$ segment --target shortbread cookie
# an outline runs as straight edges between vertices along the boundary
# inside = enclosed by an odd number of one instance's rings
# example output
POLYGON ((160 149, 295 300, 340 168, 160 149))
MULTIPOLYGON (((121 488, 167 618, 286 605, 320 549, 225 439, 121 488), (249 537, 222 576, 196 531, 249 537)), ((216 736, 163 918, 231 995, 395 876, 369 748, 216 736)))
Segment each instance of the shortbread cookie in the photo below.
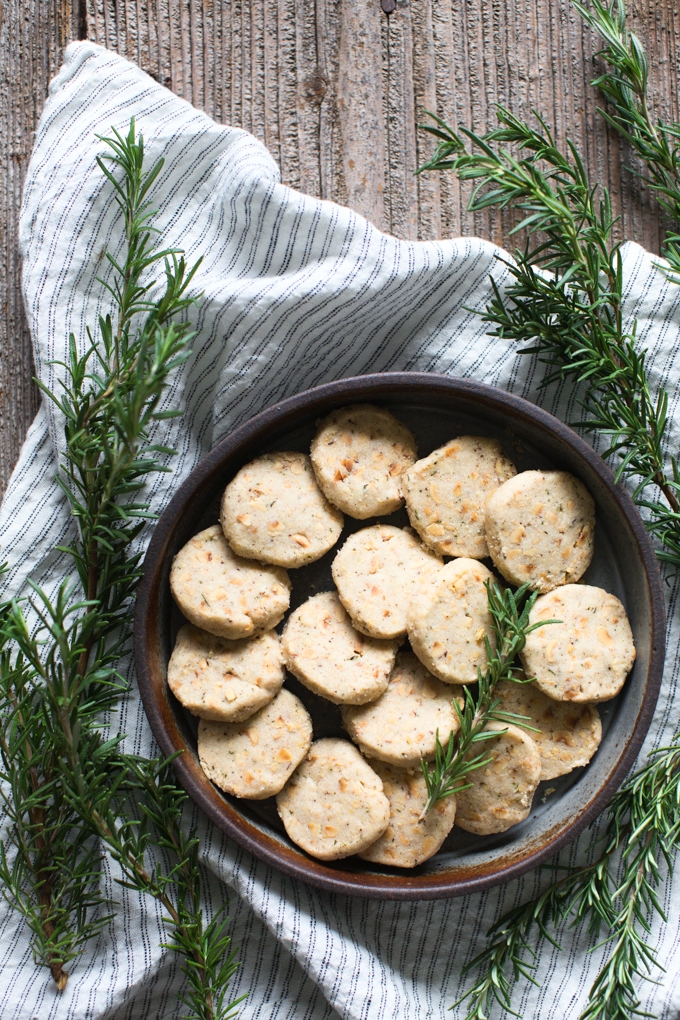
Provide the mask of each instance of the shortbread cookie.
POLYGON ((282 637, 282 649, 288 669, 306 686, 315 693, 337 704, 364 704, 376 699, 386 690, 399 644, 395 641, 383 641, 363 635, 355 629, 336 592, 325 592, 312 597, 289 616, 282 637))
POLYGON ((401 476, 415 462, 417 453, 415 440, 411 432, 386 409, 370 405, 356 405, 333 411, 322 423, 311 445, 311 459, 318 484, 330 502, 352 517, 359 519, 391 514, 402 505, 401 476))
POLYGON ((573 703, 557 702, 548 697, 533 683, 513 683, 504 681, 496 687, 495 694, 502 698, 502 711, 528 718, 513 720, 514 725, 525 730, 530 727, 529 734, 538 748, 541 758, 541 768, 540 781, 549 780, 568 773, 576 768, 587 765, 597 750, 602 739, 602 725, 598 710, 594 705, 577 705, 573 703))
POLYGON ((623 606, 618 598, 597 587, 575 584, 561 587, 537 599, 529 618, 531 624, 551 619, 562 621, 544 626, 529 634, 521 657, 527 675, 535 679, 538 687, 553 700, 579 703, 607 701, 617 695, 633 665, 636 654, 632 631, 623 606))
POLYGON ((461 557, 450 562, 439 571, 433 579, 424 585, 420 594, 411 604, 407 616, 408 634, 412 649, 430 672, 447 683, 472 683, 478 680, 478 669, 483 672, 488 662, 485 638, 495 647, 493 622, 488 606, 488 594, 485 582, 493 582, 493 575, 484 565, 473 559, 461 557))
POLYGON ((282 689, 269 703, 242 723, 226 723, 200 720, 198 731, 198 755, 203 770, 209 779, 222 790, 239 798, 261 800, 278 793, 307 753, 312 743, 312 725, 311 718, 300 700, 288 690, 282 689))
POLYGON ((382 781, 350 743, 339 738, 325 738, 314 742, 307 756, 277 798, 278 813, 291 840, 312 856, 328 861, 343 858, 364 850, 374 842, 387 826, 389 818, 389 804, 382 788, 382 781))
POLYGON ((282 618, 289 605, 291 585, 287 573, 279 567, 266 566, 237 556, 230 548, 219 525, 215 525, 194 536, 175 556, 170 573, 170 585, 174 598, 185 617, 196 626, 218 636, 234 639, 251 636, 274 627, 282 618))
POLYGON ((309 456, 296 452, 282 452, 263 455, 241 469, 227 487, 222 498, 220 521, 225 534, 234 550, 242 556, 289 568, 299 567, 319 559, 337 542, 343 526, 343 516, 337 508, 330 505, 317 485, 309 456))
POLYGON ((332 566, 332 574, 341 600, 357 629, 370 636, 386 639, 400 638, 406 634, 406 615, 411 602, 419 592, 421 584, 435 574, 443 565, 442 561, 422 545, 410 529, 401 529, 388 525, 376 525, 357 532, 349 537, 334 559, 332 566))
POLYGON ((376 701, 364 706, 342 706, 343 725, 365 755, 405 768, 417 767, 422 759, 433 759, 435 755, 437 730, 441 744, 446 744, 451 733, 459 729, 458 718, 453 706, 451 690, 431 675, 412 653, 400 653, 386 692, 376 701))
POLYGON ((370 765, 383 782, 383 789, 390 806, 390 817, 387 829, 369 848, 361 852, 359 856, 371 862, 403 868, 412 868, 424 862, 437 852, 454 824, 456 805, 455 796, 449 796, 439 801, 421 822, 419 818, 427 801, 427 789, 422 772, 411 773, 371 758, 370 765))
POLYGON ((527 583, 534 589, 544 593, 562 585, 578 581, 590 564, 594 549, 595 510, 593 500, 581 481, 565 471, 526 471, 507 481, 491 495, 486 505, 485 523, 487 543, 495 565, 507 580, 516 585, 527 583))
POLYGON ((451 441, 414 465, 405 475, 402 484, 411 523, 426 544, 441 555, 469 557, 479 559, 488 556, 484 525, 484 511, 487 498, 504 482, 516 473, 516 467, 505 455, 498 441, 487 437, 462 436, 451 441))
POLYGON ((541 776, 541 758, 538 748, 530 736, 516 726, 490 722, 486 729, 490 731, 501 730, 499 736, 474 744, 473 755, 484 754, 492 759, 490 763, 468 773, 464 781, 472 786, 456 794, 456 825, 470 832, 483 835, 501 832, 522 821, 530 814, 533 796, 541 776))
POLYGON ((237 722, 246 719, 269 702, 281 688, 285 674, 279 639, 275 631, 270 631, 258 637, 236 641, 221 639, 189 624, 180 629, 168 666, 167 678, 169 686, 175 696, 191 713, 205 719, 237 722))

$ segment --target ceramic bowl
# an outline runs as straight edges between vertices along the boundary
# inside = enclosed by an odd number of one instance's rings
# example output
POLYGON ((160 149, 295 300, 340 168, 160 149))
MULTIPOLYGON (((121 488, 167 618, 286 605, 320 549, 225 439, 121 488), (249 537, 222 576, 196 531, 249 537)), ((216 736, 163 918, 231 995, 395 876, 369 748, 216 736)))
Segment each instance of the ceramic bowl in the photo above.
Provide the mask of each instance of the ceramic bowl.
MULTIPOLYGON (((140 690, 152 730, 164 754, 183 751, 174 764, 180 783, 213 823, 245 849, 277 869, 316 886, 346 894, 402 900, 448 897, 477 891, 507 881, 539 865, 574 838, 602 811, 633 763, 651 721, 661 682, 664 652, 664 609, 658 567, 645 527, 630 497, 614 480, 613 472, 585 441, 554 417, 519 397, 481 384, 432 374, 394 373, 346 379, 316 387, 272 406, 236 429, 198 465, 177 491, 156 526, 145 560, 135 619, 135 653, 140 690), (196 753, 196 722, 173 697, 166 683, 166 670, 176 633, 184 621, 169 592, 169 572, 173 556, 194 534, 218 521, 219 500, 226 485, 244 464, 264 452, 289 449, 308 452, 318 421, 336 407, 367 402, 386 406, 414 432, 421 457, 459 434, 495 436, 519 469, 568 469, 584 482, 596 502, 596 552, 584 580, 616 594, 626 606, 637 648, 636 663, 619 697, 600 706, 604 733, 600 748, 589 765, 538 787, 529 818, 500 835, 479 837, 454 828, 439 852, 423 865, 407 871, 370 864, 354 857, 327 864, 309 857, 287 838, 273 801, 240 801, 222 793, 203 775, 196 753)), ((319 561, 291 572, 293 610, 314 593, 333 588, 330 566, 338 546, 319 561)), ((312 715, 315 736, 344 736, 337 707, 310 693, 289 675, 285 684, 301 698, 312 715)), ((346 519, 339 546, 349 533, 376 522, 346 519)), ((381 520, 400 526, 408 524, 404 510, 381 520)))

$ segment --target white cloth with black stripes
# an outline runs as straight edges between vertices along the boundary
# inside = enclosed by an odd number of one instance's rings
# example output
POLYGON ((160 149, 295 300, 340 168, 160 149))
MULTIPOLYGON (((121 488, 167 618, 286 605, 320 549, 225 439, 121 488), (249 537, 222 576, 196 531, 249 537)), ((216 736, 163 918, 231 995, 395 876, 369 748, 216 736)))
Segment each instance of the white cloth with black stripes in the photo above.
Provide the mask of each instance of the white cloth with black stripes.
MULTIPOLYGON (((567 421, 578 416, 577 395, 572 386, 537 389, 545 369, 532 357, 518 356, 512 343, 489 337, 478 314, 490 297, 490 274, 503 286, 504 272, 494 245, 474 238, 411 243, 383 235, 354 212, 283 187, 274 160, 256 139, 240 130, 218 125, 118 56, 87 42, 70 46, 41 118, 26 182, 21 224, 25 300, 39 376, 52 387, 71 331, 81 344, 106 299, 96 276, 108 273, 104 251, 121 251, 120 215, 94 159, 103 148, 94 135, 126 128, 132 114, 144 135, 148 161, 166 160, 154 194, 163 245, 182 247, 191 263, 202 255, 193 354, 166 394, 164 406, 185 408, 183 417, 158 424, 158 440, 178 450, 172 474, 155 476, 149 491, 153 509, 161 512, 173 490, 207 452, 236 425, 282 397, 338 377, 400 369, 442 372, 483 381, 532 399, 567 421)), ((362 1020, 443 1018, 465 986, 462 968, 483 946, 485 929, 503 912, 535 893, 549 878, 538 872, 485 893, 460 899, 397 904, 328 895, 283 876, 237 848, 213 828, 201 825, 209 910, 228 898, 234 943, 241 963, 233 984, 233 994, 250 993, 239 1014, 246 1020, 362 1020)), ((104 890, 119 902, 114 920, 74 965, 65 992, 56 993, 46 973, 33 965, 28 932, 17 915, 0 900, 0 1017, 4 1020, 133 1020, 174 1020, 184 1014, 178 959, 158 947, 165 935, 158 905, 115 885, 116 868, 105 865, 104 890)), ((69 515, 54 478, 63 425, 55 406, 44 402, 33 423, 1 509, 1 556, 10 564, 4 592, 21 593, 29 578, 52 587, 67 569, 63 555, 51 551, 69 535, 69 515)), ((680 295, 640 247, 628 243, 623 251, 628 316, 638 318, 639 345, 646 347, 652 383, 670 389, 670 447, 677 450, 680 295)), ((536 987, 521 983, 514 1006, 526 1018, 577 1019, 604 954, 595 937, 560 929, 561 951, 545 944, 539 957, 536 987)), ((642 1008, 670 1019, 680 1011, 679 925, 680 874, 660 890, 669 925, 654 918, 650 940, 667 969, 659 984, 641 984, 642 1008)), ((645 749, 667 742, 679 717, 672 707, 679 669, 677 579, 668 577, 669 653, 665 682, 645 749)), ((128 665, 132 688, 112 725, 126 733, 129 748, 153 754, 153 742, 128 665)), ((564 862, 583 860, 590 838, 587 834, 561 855, 564 862)))

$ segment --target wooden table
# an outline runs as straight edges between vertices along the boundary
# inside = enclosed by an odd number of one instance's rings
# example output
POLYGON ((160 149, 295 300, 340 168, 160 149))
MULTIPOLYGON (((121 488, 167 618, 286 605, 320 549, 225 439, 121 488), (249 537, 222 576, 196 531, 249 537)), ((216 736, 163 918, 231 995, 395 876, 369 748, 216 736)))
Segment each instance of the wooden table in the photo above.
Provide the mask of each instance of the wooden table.
MULTIPOLYGON (((63 47, 72 38, 89 38, 139 63, 149 74, 221 122, 242 126, 263 140, 280 165, 284 183, 355 208, 380 227, 401 237, 424 239, 474 234, 507 244, 508 222, 491 212, 472 215, 466 211, 467 196, 451 176, 412 174, 432 148, 432 140, 416 128, 425 110, 433 110, 450 122, 484 130, 494 123, 494 103, 501 101, 522 115, 537 107, 554 126, 561 141, 569 134, 584 155, 592 177, 611 188, 614 208, 621 216, 621 233, 658 253, 663 227, 656 207, 643 185, 625 169, 631 157, 596 114, 597 98, 591 86, 597 42, 564 0, 383 0, 387 15, 377 0, 0 0, 0 150, 0 489, 6 483, 39 398, 33 385, 29 337, 21 300, 17 226, 22 184, 30 155, 34 131, 51 79, 61 64, 63 47)), ((680 9, 674 0, 629 0, 629 13, 651 59, 651 86, 658 113, 677 120, 680 9)))

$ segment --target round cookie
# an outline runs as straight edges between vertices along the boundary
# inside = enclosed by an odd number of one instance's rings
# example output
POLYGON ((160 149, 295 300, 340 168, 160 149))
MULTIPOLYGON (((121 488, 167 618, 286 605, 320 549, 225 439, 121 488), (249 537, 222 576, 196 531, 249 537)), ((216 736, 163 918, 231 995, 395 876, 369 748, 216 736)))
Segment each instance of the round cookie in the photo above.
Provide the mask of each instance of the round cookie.
POLYGON ((405 635, 407 627, 406 618, 409 605, 419 592, 421 584, 443 567, 442 561, 420 543, 410 529, 401 529, 388 525, 376 525, 351 534, 334 559, 332 566, 332 575, 341 600, 357 629, 366 635, 384 639, 395 639, 405 635))
POLYGON ((318 484, 330 502, 352 517, 359 519, 391 514, 402 505, 401 476, 416 460, 417 452, 415 440, 411 432, 386 409, 370 405, 356 405, 333 411, 321 424, 311 444, 310 456, 318 484))
POLYGON ((218 636, 234 639, 253 636, 257 633, 274 627, 282 618, 289 605, 291 584, 286 572, 278 567, 267 566, 238 557, 230 548, 219 525, 215 525, 194 536, 175 556, 170 573, 170 585, 173 596, 184 616, 196 626, 218 636))
POLYGON ((419 767, 421 759, 429 760, 435 758, 437 730, 441 744, 445 746, 451 732, 457 732, 459 725, 458 718, 453 706, 450 689, 432 676, 412 653, 400 653, 386 691, 378 700, 363 706, 343 706, 341 710, 343 723, 350 736, 365 755, 405 768, 419 767))
POLYGON ((350 743, 339 738, 324 738, 314 742, 307 756, 277 798, 277 806, 280 817, 291 840, 312 856, 327 861, 343 858, 364 850, 374 842, 386 828, 389 818, 389 803, 382 789, 382 781, 350 743))
POLYGON ((499 441, 487 437, 461 436, 451 441, 414 465, 405 475, 402 484, 410 521, 425 543, 440 555, 469 557, 479 559, 487 557, 488 551, 484 525, 484 511, 487 498, 505 481, 516 473, 515 465, 505 456, 499 441))
POLYGON ((285 567, 298 567, 319 559, 337 542, 343 526, 343 517, 338 509, 330 505, 317 485, 309 456, 296 452, 278 452, 263 455, 242 468, 227 486, 222 499, 220 518, 224 533, 234 550, 241 556, 285 567))
POLYGON ((278 794, 310 748, 312 740, 312 721, 301 701, 288 690, 283 689, 267 704, 243 723, 228 723, 200 720, 198 730, 198 753, 201 766, 207 777, 221 789, 238 798, 260 800, 278 794))
POLYGON ((169 687, 182 705, 195 715, 207 720, 242 721, 271 701, 282 686, 285 675, 279 639, 275 631, 269 631, 258 637, 237 641, 221 639, 191 625, 185 625, 180 630, 168 665, 167 678, 169 687))
POLYGON ((529 816, 533 795, 540 780, 541 768, 541 757, 537 746, 529 735, 516 726, 490 722, 485 730, 491 731, 500 730, 499 736, 476 743, 473 756, 483 753, 493 759, 490 763, 467 774, 465 782, 473 784, 456 795, 456 825, 469 832, 484 835, 502 832, 529 816))
POLYGON ((606 701, 614 697, 621 689, 633 665, 636 655, 632 631, 623 606, 616 596, 594 586, 575 584, 566 585, 538 598, 530 613, 530 624, 553 618, 562 622, 544 626, 529 634, 521 658, 526 674, 535 679, 537 687, 554 700, 581 703, 606 701))
POLYGON ((502 699, 501 709, 506 712, 529 717, 525 721, 517 719, 513 724, 520 728, 532 727, 529 734, 539 750, 541 758, 541 781, 557 778, 579 767, 586 766, 597 750, 602 739, 602 724, 597 708, 592 704, 582 705, 554 701, 541 692, 534 683, 501 682, 494 692, 502 699))
POLYGON ((393 668, 398 646, 397 641, 383 641, 363 635, 355 629, 336 592, 325 592, 312 597, 289 616, 281 640, 283 655, 288 669, 310 690, 336 704, 364 704, 378 698, 387 688, 390 673, 393 668))
POLYGON ((422 772, 411 773, 376 760, 371 760, 370 765, 383 782, 383 789, 390 806, 390 817, 387 829, 370 847, 358 855, 364 859, 375 863, 404 868, 412 868, 424 862, 437 852, 454 824, 456 805, 455 796, 448 796, 437 803, 422 822, 418 820, 427 800, 427 789, 422 772))
POLYGON ((424 585, 420 594, 411 604, 407 616, 408 634, 412 649, 430 672, 445 682, 458 684, 478 682, 478 669, 483 672, 488 662, 485 638, 495 647, 493 621, 488 606, 488 595, 485 582, 494 580, 491 572, 477 560, 461 557, 446 564, 431 581, 424 585))
POLYGON ((543 594, 559 586, 578 581, 590 564, 594 549, 595 510, 593 499, 579 479, 565 471, 526 471, 507 481, 490 496, 486 506, 485 523, 487 543, 495 565, 507 580, 518 586, 526 583, 543 594))

